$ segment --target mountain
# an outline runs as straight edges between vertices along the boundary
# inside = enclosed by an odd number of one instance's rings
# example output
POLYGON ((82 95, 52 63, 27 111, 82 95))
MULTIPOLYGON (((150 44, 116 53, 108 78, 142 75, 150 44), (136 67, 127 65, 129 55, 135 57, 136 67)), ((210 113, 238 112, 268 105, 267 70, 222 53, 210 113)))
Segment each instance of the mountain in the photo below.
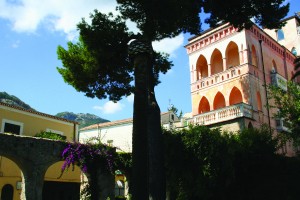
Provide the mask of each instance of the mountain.
POLYGON ((35 111, 35 109, 34 109, 24 102, 17 97, 12 95, 7 94, 9 93, 4 92, 0 92, 0 102, 6 103, 14 106, 18 106, 23 108, 27 110, 31 110, 35 111))
POLYGON ((80 123, 79 128, 81 128, 94 124, 100 123, 109 122, 109 120, 104 119, 95 115, 87 113, 86 114, 82 113, 74 114, 76 113, 70 112, 62 112, 55 115, 55 116, 66 119, 78 122, 80 123))
MULTIPOLYGON (((70 120, 75 121, 80 123, 79 128, 83 128, 83 127, 98 123, 110 122, 109 121, 109 120, 104 119, 95 115, 87 113, 85 114, 82 113, 76 114, 72 112, 61 112, 55 115, 55 116, 70 120)), ((24 102, 17 97, 9 94, 5 92, 0 92, 0 102, 6 103, 11 105, 16 106, 23 108, 27 110, 30 110, 37 111, 34 109, 24 102)))

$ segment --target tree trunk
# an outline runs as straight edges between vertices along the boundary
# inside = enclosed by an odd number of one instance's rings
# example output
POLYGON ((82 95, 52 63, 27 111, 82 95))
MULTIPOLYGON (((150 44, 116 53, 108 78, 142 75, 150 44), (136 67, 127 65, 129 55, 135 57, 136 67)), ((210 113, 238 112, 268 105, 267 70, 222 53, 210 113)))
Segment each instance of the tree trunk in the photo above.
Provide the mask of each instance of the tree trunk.
POLYGON ((150 64, 150 56, 145 53, 136 55, 134 58, 135 88, 134 102, 133 121, 133 128, 132 149, 133 147, 132 156, 132 180, 131 184, 132 198, 134 200, 144 200, 148 199, 148 162, 147 127, 147 89, 148 81, 147 72, 147 68, 150 64))
MULTIPOLYGON (((149 89, 148 100, 148 136, 149 158, 149 200, 166 200, 166 189, 164 163, 164 159, 163 140, 161 124, 160 109, 156 100, 154 90, 154 86, 149 89)), ((152 69, 150 73, 153 78, 152 69)))
POLYGON ((136 40, 129 50, 133 52, 135 80, 134 112, 133 117, 133 141, 132 139, 133 147, 132 158, 133 162, 132 169, 132 180, 131 184, 132 198, 134 200, 144 200, 148 199, 155 200, 165 200, 165 179, 163 157, 164 159, 162 135, 160 116, 160 110, 155 98, 154 87, 154 83, 152 49, 151 42, 150 44, 144 41, 136 40))

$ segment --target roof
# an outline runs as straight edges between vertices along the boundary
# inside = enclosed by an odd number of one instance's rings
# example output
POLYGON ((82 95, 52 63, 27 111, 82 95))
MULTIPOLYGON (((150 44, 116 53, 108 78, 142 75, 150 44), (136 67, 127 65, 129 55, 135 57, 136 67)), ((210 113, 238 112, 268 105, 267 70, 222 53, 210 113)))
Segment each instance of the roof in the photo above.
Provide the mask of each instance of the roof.
POLYGON ((119 125, 124 124, 132 123, 133 121, 132 117, 131 118, 119 120, 108 122, 95 124, 85 127, 81 129, 80 130, 80 131, 87 130, 95 129, 103 127, 107 127, 119 125))
POLYGON ((62 118, 51 115, 44 113, 32 110, 25 109, 21 107, 13 105, 8 104, 6 103, 0 102, 0 106, 4 106, 7 107, 21 111, 22 111, 33 114, 45 117, 48 117, 49 118, 58 120, 71 123, 75 124, 79 124, 78 122, 69 120, 62 118))
MULTIPOLYGON (((125 119, 119 120, 108 122, 95 124, 85 127, 79 130, 82 131, 96 129, 100 128, 107 127, 115 126, 125 124, 133 123, 133 118, 129 118, 125 119)), ((169 120, 169 115, 166 115, 170 113, 169 111, 167 112, 165 112, 161 113, 161 119, 165 119, 167 117, 169 120)))

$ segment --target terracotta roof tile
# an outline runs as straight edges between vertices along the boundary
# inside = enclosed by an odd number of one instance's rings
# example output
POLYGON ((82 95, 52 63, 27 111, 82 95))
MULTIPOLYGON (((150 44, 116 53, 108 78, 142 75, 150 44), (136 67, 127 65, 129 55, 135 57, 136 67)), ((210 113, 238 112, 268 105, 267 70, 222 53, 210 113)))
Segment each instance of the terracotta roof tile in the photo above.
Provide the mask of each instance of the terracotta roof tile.
POLYGON ((0 105, 11 108, 22 111, 38 115, 54 119, 67 122, 75 124, 79 124, 78 122, 69 120, 62 118, 51 115, 44 113, 32 110, 25 109, 21 107, 12 105, 6 103, 0 102, 0 105))

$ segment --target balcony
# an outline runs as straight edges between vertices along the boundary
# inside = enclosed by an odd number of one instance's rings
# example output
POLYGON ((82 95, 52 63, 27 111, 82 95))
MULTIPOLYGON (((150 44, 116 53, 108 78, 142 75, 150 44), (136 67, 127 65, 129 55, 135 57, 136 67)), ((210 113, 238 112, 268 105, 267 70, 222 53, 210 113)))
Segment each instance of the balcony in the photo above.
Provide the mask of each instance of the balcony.
POLYGON ((230 120, 242 117, 252 118, 253 114, 252 106, 249 105, 244 103, 240 103, 234 105, 225 107, 223 108, 197 115, 192 118, 188 120, 188 124, 192 124, 207 125, 213 124, 230 120))
POLYGON ((200 89, 204 89, 212 86, 217 84, 228 80, 233 79, 240 76, 241 75, 249 72, 249 65, 247 64, 241 64, 243 65, 236 66, 232 66, 227 69, 227 70, 220 72, 216 74, 211 75, 211 76, 200 79, 195 82, 191 84, 191 90, 192 92, 196 91, 200 89))
POLYGON ((271 75, 271 80, 272 84, 280 88, 285 91, 287 91, 287 81, 284 77, 280 75, 276 72, 272 72, 271 75))

